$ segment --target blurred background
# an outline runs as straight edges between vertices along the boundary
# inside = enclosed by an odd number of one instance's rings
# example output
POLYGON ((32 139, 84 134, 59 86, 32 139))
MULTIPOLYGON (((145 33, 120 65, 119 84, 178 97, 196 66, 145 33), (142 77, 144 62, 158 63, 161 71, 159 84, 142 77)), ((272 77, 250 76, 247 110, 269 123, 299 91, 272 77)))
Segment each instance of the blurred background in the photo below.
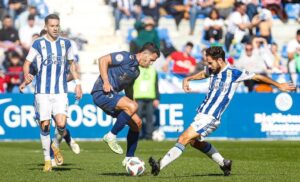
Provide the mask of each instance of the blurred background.
MULTIPOLYGON (((141 98, 136 98, 137 100, 153 102, 153 108, 150 114, 154 116, 149 121, 148 112, 145 106, 140 108, 139 114, 144 118, 145 130, 140 138, 160 140, 176 138, 181 131, 189 125, 195 114, 195 110, 204 98, 208 88, 208 80, 191 82, 191 88, 196 92, 192 94, 184 94, 181 85, 184 77, 199 71, 203 69, 205 56, 203 52, 208 46, 222 46, 226 52, 226 60, 231 64, 239 68, 266 75, 280 82, 290 82, 297 85, 297 92, 288 94, 280 94, 277 89, 264 84, 246 81, 240 85, 231 105, 222 118, 222 125, 212 137, 219 138, 280 138, 289 139, 300 138, 300 115, 299 111, 300 91, 300 3, 296 0, 170 0, 61 0, 1 0, 0 7, 1 26, 0 33, 0 94, 0 110, 3 116, 0 120, 0 140, 13 139, 39 139, 38 130, 34 119, 33 99, 34 85, 28 86, 26 90, 26 95, 19 94, 18 87, 23 80, 22 65, 33 40, 37 38, 44 25, 44 17, 51 13, 57 13, 61 19, 62 36, 72 39, 77 60, 79 64, 84 93, 87 95, 76 105, 74 98, 70 93, 69 119, 68 123, 74 132, 74 137, 85 139, 101 138, 104 133, 109 130, 114 120, 95 107, 89 94, 96 79, 99 75, 97 61, 99 57, 112 52, 125 50, 136 53, 144 42, 153 41, 160 49, 162 54, 153 66, 157 77, 157 88, 159 97, 141 98)), ((70 82, 69 91, 75 86, 70 82)), ((147 92, 148 89, 141 89, 140 92, 147 92)), ((125 136, 124 132, 120 135, 125 136)))

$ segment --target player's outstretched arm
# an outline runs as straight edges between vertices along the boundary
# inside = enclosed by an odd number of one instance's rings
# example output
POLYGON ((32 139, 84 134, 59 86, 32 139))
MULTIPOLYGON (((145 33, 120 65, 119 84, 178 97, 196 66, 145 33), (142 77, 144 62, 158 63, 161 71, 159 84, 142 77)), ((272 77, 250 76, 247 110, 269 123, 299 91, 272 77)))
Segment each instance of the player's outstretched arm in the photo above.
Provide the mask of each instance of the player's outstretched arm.
POLYGON ((208 77, 208 75, 207 75, 205 70, 201 71, 193 75, 187 77, 183 80, 183 84, 182 86, 184 91, 187 92, 191 92, 191 90, 189 86, 189 81, 194 80, 199 80, 204 79, 208 77))
POLYGON ((112 63, 112 59, 110 55, 105 55, 107 56, 100 57, 98 60, 99 72, 100 70, 100 75, 103 81, 103 88, 104 92, 109 92, 113 90, 113 88, 110 83, 108 77, 108 69, 109 65, 113 64, 112 63))
POLYGON ((74 80, 76 85, 75 89, 76 99, 78 100, 82 98, 82 92, 81 83, 79 78, 79 74, 77 73, 76 66, 73 60, 70 60, 70 72, 74 80))
POLYGON ((252 80, 259 81, 272 85, 276 87, 283 92, 295 91, 296 89, 295 85, 294 85, 290 83, 279 83, 267 77, 262 75, 256 74, 257 75, 253 76, 252 80))

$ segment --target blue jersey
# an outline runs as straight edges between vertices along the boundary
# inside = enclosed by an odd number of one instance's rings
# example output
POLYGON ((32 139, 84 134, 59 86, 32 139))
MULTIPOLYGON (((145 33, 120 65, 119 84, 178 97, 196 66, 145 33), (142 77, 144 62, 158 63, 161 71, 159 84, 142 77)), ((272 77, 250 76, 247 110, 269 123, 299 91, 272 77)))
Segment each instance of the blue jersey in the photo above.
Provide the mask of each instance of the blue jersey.
POLYGON ((67 72, 69 64, 69 60, 74 60, 74 56, 72 50, 70 41, 67 39, 59 37, 54 41, 50 41, 44 36, 34 41, 34 42, 25 60, 32 62, 36 61, 37 72, 36 77, 36 86, 35 93, 53 94, 66 93, 67 91, 67 72))
MULTIPOLYGON (((123 51, 124 52, 119 52, 111 53, 110 55, 112 60, 112 64, 108 67, 108 77, 109 81, 113 88, 114 92, 119 92, 126 88, 134 83, 135 79, 139 76, 140 71, 139 70, 139 64, 137 60, 135 55, 130 54, 129 52, 123 51)), ((99 76, 94 85, 92 92, 93 93, 97 91, 103 90, 103 81, 101 77, 102 76, 99 76)))
POLYGON ((231 100, 240 82, 251 79, 255 74, 249 72, 245 70, 240 70, 235 68, 228 65, 224 68, 224 69, 217 74, 211 74, 208 72, 210 78, 209 91, 205 99, 202 104, 198 107, 197 111, 204 114, 210 115, 216 118, 216 119, 220 119, 221 116, 224 111, 227 107, 231 100))

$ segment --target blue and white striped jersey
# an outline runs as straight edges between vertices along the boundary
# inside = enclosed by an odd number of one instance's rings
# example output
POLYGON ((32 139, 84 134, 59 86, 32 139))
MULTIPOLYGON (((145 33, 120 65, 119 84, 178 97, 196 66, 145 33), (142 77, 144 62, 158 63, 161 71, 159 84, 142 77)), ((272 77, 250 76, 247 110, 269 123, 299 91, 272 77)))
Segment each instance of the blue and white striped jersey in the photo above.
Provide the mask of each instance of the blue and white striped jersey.
POLYGON ((36 84, 35 89, 35 93, 52 94, 67 93, 67 76, 69 65, 69 61, 74 59, 73 51, 72 50, 70 40, 64 38, 58 37, 55 42, 49 40, 44 36, 34 41, 33 45, 32 45, 26 58, 26 60, 32 62, 36 60, 37 67, 36 84))
POLYGON ((214 117, 219 120, 222 114, 225 110, 230 102, 240 82, 251 79, 255 74, 249 72, 245 70, 240 70, 236 68, 229 65, 227 65, 224 69, 217 74, 209 74, 210 81, 208 94, 207 94, 205 99, 202 104, 198 107, 197 112, 205 114, 210 115, 214 117))

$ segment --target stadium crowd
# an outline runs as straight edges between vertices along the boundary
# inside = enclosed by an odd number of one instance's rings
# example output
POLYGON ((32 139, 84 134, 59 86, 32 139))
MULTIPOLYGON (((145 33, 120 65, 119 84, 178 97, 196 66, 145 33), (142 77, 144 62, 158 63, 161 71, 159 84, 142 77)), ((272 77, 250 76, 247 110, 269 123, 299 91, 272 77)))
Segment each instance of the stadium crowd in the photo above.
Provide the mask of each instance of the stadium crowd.
MULTIPOLYGON (((135 54, 145 42, 153 42, 159 47, 165 60, 157 70, 159 79, 168 74, 182 78, 203 69, 205 62, 204 49, 210 46, 221 45, 226 51, 227 61, 239 68, 245 68, 254 72, 270 75, 274 78, 284 74, 283 78, 291 80, 299 86, 299 79, 297 75, 300 71, 300 30, 294 33, 294 39, 285 45, 278 45, 272 31, 274 19, 279 19, 284 23, 291 21, 300 21, 300 2, 293 0, 230 0, 224 1, 218 0, 107 0, 107 5, 112 6, 115 23, 115 35, 119 37, 121 20, 127 18, 134 18, 136 21, 133 28, 128 31, 127 41, 129 50, 135 54), (174 20, 178 30, 183 19, 189 20, 189 35, 195 34, 196 20, 203 19, 203 28, 199 37, 201 44, 197 45, 192 42, 182 42, 181 47, 174 45, 169 35, 169 30, 159 26, 161 16, 174 20)), ((18 93, 18 85, 23 81, 22 65, 32 41, 37 38, 44 25, 43 18, 50 13, 50 9, 44 0, 9 0, 1 1, 0 8, 1 27, 0 34, 0 93, 18 93)), ((260 91, 269 92, 274 90, 270 87, 257 83, 246 83, 246 91, 260 91)), ((68 36, 76 42, 81 51, 82 45, 86 42, 65 32, 63 36, 68 36)))

